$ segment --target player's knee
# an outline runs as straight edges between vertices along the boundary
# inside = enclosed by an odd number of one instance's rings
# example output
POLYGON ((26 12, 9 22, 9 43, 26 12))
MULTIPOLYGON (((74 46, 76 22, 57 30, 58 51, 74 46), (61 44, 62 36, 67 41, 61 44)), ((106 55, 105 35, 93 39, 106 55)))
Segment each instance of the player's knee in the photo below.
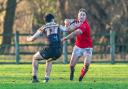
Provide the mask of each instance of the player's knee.
POLYGON ((92 60, 86 60, 86 64, 85 62, 86 65, 90 65, 91 61, 92 60))
POLYGON ((40 60, 38 56, 39 55, 34 54, 36 55, 33 55, 33 59, 36 60, 40 60))
POLYGON ((70 63, 70 67, 73 66, 75 66, 75 63, 71 62, 70 63))
POLYGON ((90 55, 87 56, 87 61, 90 62, 91 62, 92 58, 92 56, 90 55))
POLYGON ((34 61, 37 57, 36 55, 33 55, 33 56, 34 61))
POLYGON ((74 68, 75 66, 74 65, 70 65, 70 68, 74 68))

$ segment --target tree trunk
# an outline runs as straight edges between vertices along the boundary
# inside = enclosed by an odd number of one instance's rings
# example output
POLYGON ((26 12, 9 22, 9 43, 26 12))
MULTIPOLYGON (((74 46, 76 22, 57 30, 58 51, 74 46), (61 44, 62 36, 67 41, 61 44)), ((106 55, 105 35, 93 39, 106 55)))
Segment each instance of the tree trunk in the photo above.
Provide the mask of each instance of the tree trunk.
POLYGON ((65 8, 65 4, 66 0, 57 0, 57 6, 59 14, 61 17, 61 19, 64 19, 66 17, 65 8))
POLYGON ((0 49, 1 54, 2 53, 9 52, 9 50, 10 46, 6 46, 7 44, 10 45, 11 43, 11 36, 12 38, 11 34, 13 33, 13 27, 15 14, 16 4, 16 0, 8 0, 7 3, 6 14, 4 20, 5 21, 4 24, 4 29, 3 34, 2 45, 0 49))

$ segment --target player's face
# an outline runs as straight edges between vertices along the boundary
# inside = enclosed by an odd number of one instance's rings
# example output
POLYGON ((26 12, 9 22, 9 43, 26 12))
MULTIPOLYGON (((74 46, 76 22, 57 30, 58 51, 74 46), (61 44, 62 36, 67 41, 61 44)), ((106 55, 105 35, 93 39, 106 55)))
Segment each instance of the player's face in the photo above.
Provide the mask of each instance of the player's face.
POLYGON ((82 11, 78 13, 78 19, 81 23, 82 22, 86 20, 86 13, 82 11))

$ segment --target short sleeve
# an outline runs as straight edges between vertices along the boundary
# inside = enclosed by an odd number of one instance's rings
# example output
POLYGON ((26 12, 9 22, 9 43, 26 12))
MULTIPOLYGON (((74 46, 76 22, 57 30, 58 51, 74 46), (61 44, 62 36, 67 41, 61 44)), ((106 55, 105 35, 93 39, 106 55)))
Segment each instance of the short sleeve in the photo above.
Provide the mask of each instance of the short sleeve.
POLYGON ((59 26, 60 30, 64 32, 65 31, 67 31, 67 28, 64 26, 61 25, 59 26))

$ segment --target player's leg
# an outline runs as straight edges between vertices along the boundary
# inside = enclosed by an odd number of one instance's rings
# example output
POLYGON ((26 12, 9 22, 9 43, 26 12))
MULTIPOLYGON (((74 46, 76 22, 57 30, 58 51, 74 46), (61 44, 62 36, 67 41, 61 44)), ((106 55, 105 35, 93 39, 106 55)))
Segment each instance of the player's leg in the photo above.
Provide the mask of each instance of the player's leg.
POLYGON ((47 53, 49 53, 46 55, 49 55, 50 59, 47 60, 46 63, 45 78, 44 82, 48 82, 52 68, 52 63, 53 61, 58 59, 61 55, 62 54, 62 50, 59 46, 59 48, 54 47, 56 48, 52 47, 54 48, 50 48, 47 53), (54 52, 53 53, 53 51, 54 51, 54 52))
POLYGON ((38 51, 33 57, 32 62, 32 76, 33 76, 32 80, 33 84, 34 82, 38 82, 37 74, 38 70, 38 62, 41 58, 42 60, 42 57, 38 51))
POLYGON ((45 75, 44 83, 48 82, 49 78, 52 68, 52 61, 50 61, 46 60, 46 64, 45 75))
POLYGON ((73 80, 74 76, 75 66, 79 59, 81 55, 80 50, 79 48, 75 46, 73 49, 73 50, 70 62, 70 80, 73 80))
POLYGON ((82 81, 83 78, 88 71, 89 69, 90 63, 91 65, 92 53, 92 48, 88 48, 90 49, 85 49, 83 56, 84 54, 84 65, 82 69, 81 68, 80 78, 79 76, 79 81, 82 81))

